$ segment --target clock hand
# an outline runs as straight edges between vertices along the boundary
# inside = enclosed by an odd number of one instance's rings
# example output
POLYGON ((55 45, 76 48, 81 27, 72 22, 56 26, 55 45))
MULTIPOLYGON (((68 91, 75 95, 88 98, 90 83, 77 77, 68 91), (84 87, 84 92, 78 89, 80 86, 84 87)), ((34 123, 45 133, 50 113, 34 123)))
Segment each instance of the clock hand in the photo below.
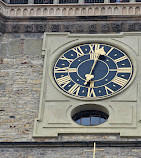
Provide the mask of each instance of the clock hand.
POLYGON ((86 79, 84 85, 86 85, 93 77, 94 79, 94 75, 91 75, 92 72, 97 62, 99 57, 101 56, 99 55, 104 55, 107 53, 104 51, 104 47, 101 48, 96 50, 94 54, 94 62, 92 67, 90 73, 85 75, 86 79))
MULTIPOLYGON (((97 62, 98 58, 95 58, 93 65, 91 69, 90 73, 85 75, 86 79, 84 85, 88 84, 86 83, 88 82, 95 77, 93 76, 95 75, 91 75, 92 72, 97 62)), ((99 56, 100 56, 100 55, 99 54, 99 56)))
POLYGON ((93 65, 89 74, 91 75, 92 72, 95 66, 100 55, 101 54, 96 54, 95 58, 93 59, 95 59, 93 65))

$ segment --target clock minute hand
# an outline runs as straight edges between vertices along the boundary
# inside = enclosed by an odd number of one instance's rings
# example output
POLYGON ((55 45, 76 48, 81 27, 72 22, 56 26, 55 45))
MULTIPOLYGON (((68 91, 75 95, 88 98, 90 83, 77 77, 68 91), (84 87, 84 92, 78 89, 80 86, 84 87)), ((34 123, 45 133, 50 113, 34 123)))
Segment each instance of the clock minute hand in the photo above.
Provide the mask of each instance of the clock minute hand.
MULTIPOLYGON (((94 79, 94 75, 91 75, 92 72, 96 64, 98 59, 97 56, 95 59, 92 67, 90 73, 85 75, 86 79, 84 85, 86 85, 93 77, 94 79)), ((100 56, 99 54, 98 58, 99 57, 100 56)))
POLYGON ((86 85, 93 77, 94 79, 94 75, 91 75, 92 72, 97 62, 99 57, 101 56, 99 55, 104 55, 107 53, 104 51, 104 47, 101 48, 95 51, 94 58, 94 62, 92 67, 90 73, 85 75, 86 79, 84 85, 86 85))
POLYGON ((98 59, 99 59, 100 55, 105 55, 107 53, 104 51, 104 47, 101 48, 96 50, 94 56, 94 63, 91 69, 90 74, 91 74, 96 64, 98 59))
POLYGON ((96 54, 96 55, 93 65, 89 74, 91 75, 92 72, 95 66, 100 55, 101 54, 96 54))

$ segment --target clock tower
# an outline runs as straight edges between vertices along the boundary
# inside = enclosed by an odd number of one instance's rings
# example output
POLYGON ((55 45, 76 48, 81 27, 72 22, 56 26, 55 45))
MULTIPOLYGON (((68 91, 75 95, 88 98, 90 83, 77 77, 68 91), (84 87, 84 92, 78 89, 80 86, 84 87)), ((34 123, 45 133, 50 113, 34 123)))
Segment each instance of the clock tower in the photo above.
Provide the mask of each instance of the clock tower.
POLYGON ((78 34, 62 33, 44 33, 44 41, 42 49, 44 57, 44 72, 42 84, 42 91, 40 101, 40 108, 39 117, 35 122, 34 137, 42 136, 44 137, 57 136, 61 133, 79 133, 83 134, 90 133, 105 133, 109 134, 111 133, 120 134, 120 136, 140 136, 140 129, 137 124, 139 115, 135 112, 140 110, 140 107, 137 103, 138 99, 137 90, 138 81, 136 74, 138 61, 137 56, 138 53, 135 46, 135 41, 133 41, 132 47, 127 39, 131 41, 132 33, 111 34, 103 35, 96 34, 89 36, 86 34, 82 35, 78 34))
POLYGON ((141 0, 0 0, 0 154, 0 158, 92 158, 92 150, 94 157, 96 152, 96 158, 141 158, 141 58, 141 0))

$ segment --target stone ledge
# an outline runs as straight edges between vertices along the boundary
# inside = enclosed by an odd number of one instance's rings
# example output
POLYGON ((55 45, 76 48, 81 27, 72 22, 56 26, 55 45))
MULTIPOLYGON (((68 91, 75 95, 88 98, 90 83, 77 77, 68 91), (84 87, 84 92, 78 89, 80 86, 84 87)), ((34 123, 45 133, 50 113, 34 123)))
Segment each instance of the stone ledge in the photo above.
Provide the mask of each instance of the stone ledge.
POLYGON ((95 142, 97 145, 97 147, 141 147, 141 141, 54 141, 52 142, 0 142, 0 148, 25 148, 29 147, 27 148, 46 147, 93 147, 93 143, 95 142))

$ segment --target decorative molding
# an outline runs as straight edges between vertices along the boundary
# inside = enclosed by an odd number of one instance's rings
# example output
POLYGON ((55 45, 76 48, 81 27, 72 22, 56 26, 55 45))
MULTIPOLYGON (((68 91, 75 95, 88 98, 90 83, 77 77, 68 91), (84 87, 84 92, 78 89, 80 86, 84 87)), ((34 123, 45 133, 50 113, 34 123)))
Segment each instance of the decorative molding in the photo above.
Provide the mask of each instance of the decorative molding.
POLYGON ((98 23, 96 22, 98 21, 91 21, 92 18, 89 19, 88 23, 87 23, 84 21, 86 20, 81 18, 82 21, 78 23, 76 21, 78 20, 71 21, 71 18, 69 23, 66 22, 70 18, 66 19, 60 23, 60 19, 56 20, 56 22, 52 21, 52 19, 48 19, 48 21, 46 21, 47 19, 43 21, 42 20, 43 24, 41 24, 41 22, 37 20, 34 20, 34 22, 31 20, 27 19, 27 22, 26 21, 22 23, 18 22, 17 21, 18 20, 12 20, 15 21, 14 24, 11 20, 10 22, 0 22, 0 32, 5 33, 3 32, 14 33, 34 33, 53 32, 60 32, 81 33, 111 33, 130 32, 140 32, 141 30, 141 22, 139 21, 118 21, 120 22, 112 21, 107 21, 104 19, 98 23))
POLYGON ((11 17, 36 17, 57 16, 100 16, 119 15, 141 15, 141 4, 139 3, 106 3, 84 4, 40 4, 32 4, 28 5, 28 4, 21 5, 13 4, 15 5, 9 4, 11 5, 6 4, 1 1, 0 2, 0 13, 1 13, 6 16, 11 17))

